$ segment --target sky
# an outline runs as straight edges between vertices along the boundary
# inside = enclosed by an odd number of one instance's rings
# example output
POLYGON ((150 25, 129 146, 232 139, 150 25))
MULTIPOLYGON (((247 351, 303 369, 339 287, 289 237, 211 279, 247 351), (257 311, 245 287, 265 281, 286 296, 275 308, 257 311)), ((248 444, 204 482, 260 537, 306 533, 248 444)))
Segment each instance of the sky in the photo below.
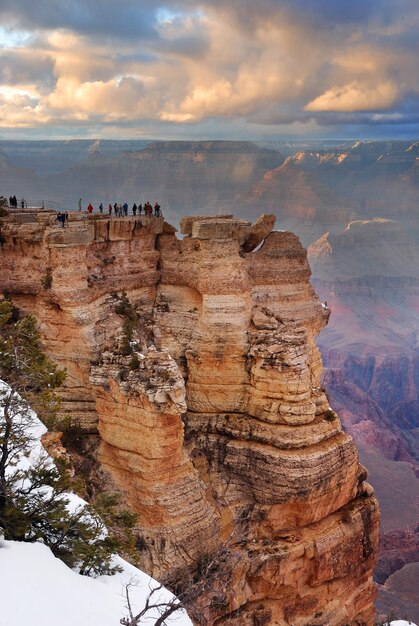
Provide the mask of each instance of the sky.
POLYGON ((0 139, 108 138, 119 139, 162 138, 182 139, 215 138, 275 140, 283 138, 419 138, 419 1, 413 0, 169 0, 161 3, 145 0, 0 0, 0 139))

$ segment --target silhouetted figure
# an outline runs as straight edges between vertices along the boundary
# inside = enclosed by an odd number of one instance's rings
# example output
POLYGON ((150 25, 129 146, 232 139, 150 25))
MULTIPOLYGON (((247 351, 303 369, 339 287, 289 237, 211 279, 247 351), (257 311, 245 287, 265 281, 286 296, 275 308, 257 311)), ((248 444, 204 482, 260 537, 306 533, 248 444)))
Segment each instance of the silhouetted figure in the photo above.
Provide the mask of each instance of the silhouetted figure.
POLYGON ((137 206, 134 202, 132 209, 132 212, 134 216, 136 216, 137 210, 137 206))
POLYGON ((66 218, 64 213, 59 212, 56 217, 56 220, 60 223, 64 229, 65 223, 66 218))
POLYGON ((78 210, 81 211, 82 209, 82 200, 83 199, 79 198, 78 203, 78 210))
POLYGON ((161 215, 160 205, 156 202, 154 206, 154 217, 155 215, 157 217, 161 215))
POLYGON ((142 209, 143 210, 142 204, 139 204, 138 209, 139 215, 143 214, 142 213, 142 209))
POLYGON ((103 212, 103 205, 104 204, 100 203, 99 208, 100 213, 102 214, 103 212))

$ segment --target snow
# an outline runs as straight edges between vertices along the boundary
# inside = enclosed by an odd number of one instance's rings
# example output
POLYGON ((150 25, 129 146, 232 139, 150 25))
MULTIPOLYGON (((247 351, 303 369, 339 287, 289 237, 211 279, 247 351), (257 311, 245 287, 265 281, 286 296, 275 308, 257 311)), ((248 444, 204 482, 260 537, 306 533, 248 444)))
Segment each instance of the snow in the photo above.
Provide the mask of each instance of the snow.
MULTIPOLYGON (((32 440, 28 445, 29 452, 28 456, 22 455, 17 459, 17 463, 8 467, 6 473, 11 476, 16 470, 28 470, 31 466, 35 466, 40 461, 44 461, 46 465, 54 465, 52 460, 42 445, 41 438, 47 431, 46 427, 39 419, 34 411, 27 409, 26 414, 27 416, 25 420, 28 425, 27 431, 32 440)), ((63 493, 63 498, 68 499, 68 509, 73 513, 77 510, 84 507, 87 502, 72 492, 63 493)), ((6 392, 9 388, 5 381, 0 380, 0 397, 2 392, 6 392)), ((0 405, 0 419, 3 414, 3 407, 0 405)), ((44 487, 45 492, 49 491, 50 487, 44 487)))
POLYGON ((415 626, 417 625, 412 622, 411 622, 403 620, 395 620, 397 621, 392 621, 390 624, 390 626, 415 626))
MULTIPOLYGON (((26 543, 4 541, 0 542, 0 589, 8 591, 2 594, 0 620, 0 626, 45 626, 56 624, 63 626, 118 626, 121 617, 127 616, 125 592, 125 585, 131 582, 130 599, 134 611, 141 610, 152 585, 157 586, 156 582, 143 572, 129 564, 119 557, 115 557, 115 563, 124 567, 124 571, 113 576, 102 576, 95 579, 81 576, 69 568, 61 561, 53 556, 49 548, 40 543, 26 543)), ((183 611, 177 611, 166 621, 173 626, 191 626, 191 622, 183 611)), ((166 590, 162 590, 155 595, 167 601, 173 596, 166 590)), ((149 615, 138 623, 152 625, 157 617, 149 615)))
MULTIPOLYGON (((100 576, 95 579, 79 575, 54 556, 47 546, 41 543, 24 543, 3 540, 0 534, 0 589, 8 591, 2 594, 0 617, 0 626, 48 626, 56 623, 62 626, 118 626, 122 617, 127 617, 125 586, 130 583, 130 601, 134 614, 142 609, 151 590, 158 587, 159 583, 115 554, 111 565, 119 565, 123 570, 112 576, 100 576)), ((40 438, 47 430, 32 410, 30 416, 30 432, 34 439, 29 455, 20 457, 16 469, 27 469, 41 458, 47 457, 52 463, 41 443, 40 438)), ((193 626, 184 610, 178 610, 165 621, 172 626, 193 626)), ((69 509, 73 511, 87 503, 74 493, 65 493, 69 500, 69 509)), ((153 600, 170 601, 174 596, 167 590, 163 588, 153 594, 153 600)), ((158 615, 150 613, 138 623, 153 625, 158 615)), ((0 393, 8 388, 0 379, 0 393)))
POLYGON ((258 252, 263 246, 265 242, 265 239, 263 239, 255 248, 252 252, 253 253, 258 252))

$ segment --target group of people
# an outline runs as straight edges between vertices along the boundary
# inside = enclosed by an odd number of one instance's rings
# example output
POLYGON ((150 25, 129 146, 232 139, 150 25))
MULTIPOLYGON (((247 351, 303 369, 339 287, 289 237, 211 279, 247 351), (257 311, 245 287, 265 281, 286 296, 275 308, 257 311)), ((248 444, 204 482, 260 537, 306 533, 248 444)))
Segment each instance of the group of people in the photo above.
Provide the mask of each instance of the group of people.
MULTIPOLYGON (((9 206, 15 208, 19 207, 18 206, 18 201, 16 197, 16 195, 9 197, 9 206)), ((22 198, 20 202, 20 207, 23 209, 28 206, 27 205, 27 204, 23 197, 22 198)))
MULTIPOLYGON (((153 207, 150 202, 147 201, 144 205, 134 203, 132 207, 132 215, 142 215, 160 217, 162 214, 160 205, 156 202, 153 207)), ((114 203, 113 205, 109 204, 107 209, 110 216, 113 214, 118 217, 128 216, 129 212, 129 207, 127 203, 122 204, 114 203)), ((94 210, 92 203, 88 203, 87 211, 90 215, 94 210)), ((103 203, 100 203, 98 209, 101 214, 105 211, 103 203)), ((82 209, 82 200, 79 198, 78 206, 80 212, 82 209)))
POLYGON ((61 224, 64 229, 65 226, 67 222, 68 224, 69 217, 67 212, 58 212, 56 216, 56 220, 61 224))
MULTIPOLYGON (((160 217, 162 214, 159 202, 155 202, 154 207, 148 201, 144 205, 133 203, 131 211, 132 215, 147 215, 156 217, 160 217)), ((108 204, 108 211, 109 215, 115 214, 118 217, 124 217, 130 213, 128 203, 120 204, 116 202, 113 204, 108 204)), ((94 209, 93 205, 90 201, 87 207, 87 213, 93 213, 94 209)), ((105 209, 102 202, 98 205, 99 213, 103 213, 105 209)), ((78 202, 79 211, 83 210, 81 197, 78 202)))

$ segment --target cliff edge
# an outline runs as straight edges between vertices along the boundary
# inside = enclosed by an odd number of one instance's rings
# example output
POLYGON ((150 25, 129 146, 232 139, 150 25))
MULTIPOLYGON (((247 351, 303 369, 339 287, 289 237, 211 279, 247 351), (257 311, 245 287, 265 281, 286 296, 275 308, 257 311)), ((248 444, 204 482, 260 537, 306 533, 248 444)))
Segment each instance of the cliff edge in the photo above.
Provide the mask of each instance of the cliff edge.
POLYGON ((314 337, 327 322, 329 311, 319 301, 311 286, 306 253, 295 234, 272 231, 273 216, 263 216, 255 225, 227 216, 185 218, 181 225, 183 240, 160 218, 72 218, 67 229, 58 228, 45 213, 26 219, 11 218, 2 228, 4 242, 0 253, 3 272, 2 290, 11 294, 17 305, 36 314, 48 349, 69 372, 69 383, 64 395, 64 408, 81 422, 86 432, 100 432, 99 460, 139 517, 139 544, 143 568, 160 577, 176 576, 180 587, 187 571, 201 576, 213 564, 206 589, 190 608, 196 624, 214 624, 373 625, 375 587, 371 579, 378 537, 378 508, 350 435, 345 434, 320 385, 321 361, 314 337))

